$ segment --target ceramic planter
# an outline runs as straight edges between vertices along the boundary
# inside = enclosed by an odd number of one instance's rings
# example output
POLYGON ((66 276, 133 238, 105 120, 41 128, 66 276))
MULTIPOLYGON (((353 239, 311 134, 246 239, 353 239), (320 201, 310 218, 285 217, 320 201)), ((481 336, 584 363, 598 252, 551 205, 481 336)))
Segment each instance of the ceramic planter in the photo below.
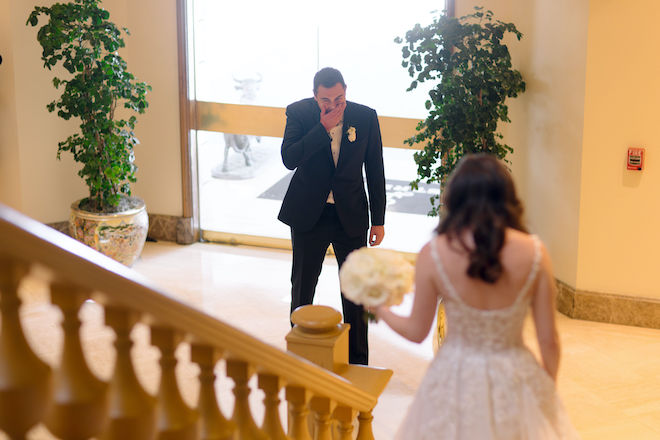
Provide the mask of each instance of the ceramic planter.
POLYGON ((71 213, 69 221, 69 228, 71 236, 102 253, 130 267, 140 255, 147 237, 148 227, 148 216, 144 202, 141 199, 139 207, 122 212, 105 214, 85 211, 79 208, 80 199, 71 205, 71 213))

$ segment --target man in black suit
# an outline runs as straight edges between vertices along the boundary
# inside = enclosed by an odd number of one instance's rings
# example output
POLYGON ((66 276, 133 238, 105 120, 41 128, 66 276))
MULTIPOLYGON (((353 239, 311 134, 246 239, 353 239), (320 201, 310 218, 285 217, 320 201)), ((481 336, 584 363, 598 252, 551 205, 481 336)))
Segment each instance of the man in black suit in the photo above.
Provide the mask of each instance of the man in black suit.
MULTIPOLYGON (((384 237, 385 187, 381 135, 376 112, 368 107, 345 100, 346 85, 340 72, 332 68, 323 68, 314 77, 314 98, 307 98, 289 105, 286 110, 287 120, 281 151, 283 162, 288 169, 295 170, 282 204, 278 219, 291 227, 293 254, 291 311, 300 306, 312 303, 327 247, 332 244, 340 268, 350 252, 367 244, 367 232, 370 246, 378 246, 384 237), (366 173, 366 180, 369 196, 368 200, 364 189, 363 166, 366 173)), ((349 362, 355 364, 368 364, 367 326, 363 308, 349 301, 342 295, 344 322, 350 323, 349 338, 349 362)))

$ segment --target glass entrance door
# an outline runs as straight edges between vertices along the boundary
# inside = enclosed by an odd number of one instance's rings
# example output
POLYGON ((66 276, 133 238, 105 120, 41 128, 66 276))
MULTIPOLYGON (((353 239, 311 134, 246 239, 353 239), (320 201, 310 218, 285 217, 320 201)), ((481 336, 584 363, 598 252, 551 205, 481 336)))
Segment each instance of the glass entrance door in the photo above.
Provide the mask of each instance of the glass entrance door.
POLYGON ((416 23, 426 24, 433 19, 431 11, 438 8, 438 1, 419 0, 395 6, 386 6, 380 1, 335 1, 329 9, 325 3, 307 0, 276 2, 269 0, 247 0, 240 2, 220 2, 213 0, 191 0, 191 39, 194 43, 193 61, 196 102, 195 121, 198 165, 200 223, 203 239, 289 248, 290 229, 276 218, 292 172, 283 167, 280 155, 281 138, 286 120, 284 110, 289 103, 312 96, 312 79, 316 71, 325 66, 339 68, 347 84, 347 99, 370 106, 378 112, 382 131, 387 189, 386 237, 382 247, 417 253, 437 223, 437 218, 428 217, 430 195, 439 192, 437 185, 428 185, 413 193, 408 184, 417 175, 412 150, 403 144, 404 139, 414 134, 417 122, 426 116, 425 103, 429 89, 421 87, 413 92, 405 92, 411 80, 401 63, 400 46, 392 41, 397 36, 401 36, 416 23))

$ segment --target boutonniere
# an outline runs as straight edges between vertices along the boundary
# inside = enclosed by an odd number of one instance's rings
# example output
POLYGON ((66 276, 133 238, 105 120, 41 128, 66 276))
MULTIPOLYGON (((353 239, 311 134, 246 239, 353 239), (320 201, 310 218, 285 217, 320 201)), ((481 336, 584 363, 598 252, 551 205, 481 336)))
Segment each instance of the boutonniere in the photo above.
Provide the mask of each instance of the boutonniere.
POLYGON ((346 135, 347 134, 348 139, 350 142, 354 142, 356 139, 356 131, 355 127, 351 126, 347 129, 346 135))

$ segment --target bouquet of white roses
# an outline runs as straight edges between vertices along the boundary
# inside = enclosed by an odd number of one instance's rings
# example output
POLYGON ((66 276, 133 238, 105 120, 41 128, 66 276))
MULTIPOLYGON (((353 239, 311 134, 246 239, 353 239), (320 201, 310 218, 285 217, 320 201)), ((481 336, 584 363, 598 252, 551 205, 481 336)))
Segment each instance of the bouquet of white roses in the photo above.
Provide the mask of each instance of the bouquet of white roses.
POLYGON ((401 304, 404 295, 412 290, 414 275, 414 268, 405 258, 395 251, 363 247, 350 253, 343 264, 339 272, 341 290, 346 298, 353 302, 364 306, 368 308, 383 305, 391 306, 401 304))

